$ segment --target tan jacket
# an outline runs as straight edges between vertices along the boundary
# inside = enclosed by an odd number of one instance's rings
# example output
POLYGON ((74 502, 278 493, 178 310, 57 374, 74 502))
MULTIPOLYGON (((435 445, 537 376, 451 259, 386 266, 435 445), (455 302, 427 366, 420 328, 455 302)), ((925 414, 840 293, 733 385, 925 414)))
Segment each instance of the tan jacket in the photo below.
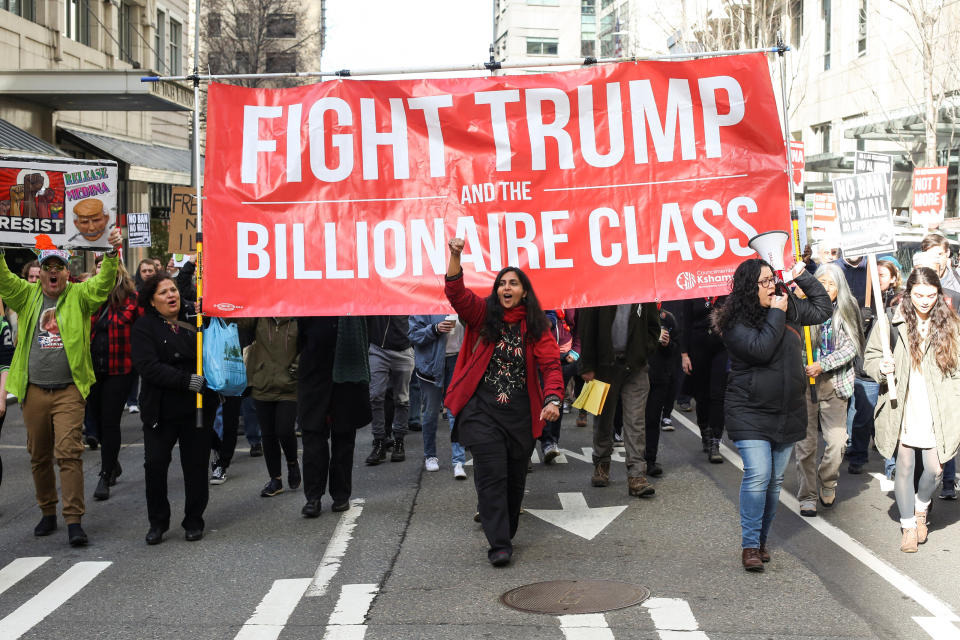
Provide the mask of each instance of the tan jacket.
MULTIPOLYGON (((897 399, 892 401, 889 396, 885 376, 879 372, 882 359, 881 332, 878 324, 871 333, 866 349, 863 366, 869 376, 880 383, 880 394, 875 410, 875 442, 880 453, 886 458, 892 457, 899 441, 906 395, 910 384, 909 374, 911 370, 906 323, 898 307, 893 319, 893 327, 898 335, 894 349, 895 375, 897 399)), ((960 448, 960 421, 956 420, 960 413, 960 368, 944 376, 936 364, 934 351, 927 347, 921 366, 931 404, 931 411, 939 461, 944 464, 955 456, 960 448)))

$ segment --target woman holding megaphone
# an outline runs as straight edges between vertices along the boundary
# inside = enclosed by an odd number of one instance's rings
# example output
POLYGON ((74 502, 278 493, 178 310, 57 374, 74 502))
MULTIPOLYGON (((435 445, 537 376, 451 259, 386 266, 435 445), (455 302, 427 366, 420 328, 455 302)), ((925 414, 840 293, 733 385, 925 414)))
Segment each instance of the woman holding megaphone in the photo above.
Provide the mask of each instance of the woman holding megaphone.
POLYGON ((747 259, 736 268, 730 294, 714 314, 714 327, 721 335, 730 357, 730 369, 724 403, 726 429, 742 456, 744 472, 740 489, 740 513, 742 536, 742 563, 746 571, 762 572, 770 557, 766 543, 777 506, 784 473, 794 444, 805 438, 807 420, 805 399, 807 380, 804 370, 804 344, 801 332, 803 325, 819 325, 831 317, 833 309, 830 298, 822 285, 800 263, 784 275, 788 279, 794 278, 807 299, 798 298, 783 286, 770 263, 762 259, 747 259))
POLYGON ((563 385, 558 344, 549 331, 549 324, 527 276, 517 267, 507 267, 497 274, 490 294, 483 298, 465 288, 460 260, 465 241, 456 237, 449 241, 450 256, 444 292, 465 327, 463 343, 445 399, 445 405, 455 415, 454 440, 470 450, 473 456, 480 521, 489 544, 488 559, 495 567, 510 563, 513 549, 512 540, 517 530, 524 490, 528 462, 546 421, 559 420, 563 385))

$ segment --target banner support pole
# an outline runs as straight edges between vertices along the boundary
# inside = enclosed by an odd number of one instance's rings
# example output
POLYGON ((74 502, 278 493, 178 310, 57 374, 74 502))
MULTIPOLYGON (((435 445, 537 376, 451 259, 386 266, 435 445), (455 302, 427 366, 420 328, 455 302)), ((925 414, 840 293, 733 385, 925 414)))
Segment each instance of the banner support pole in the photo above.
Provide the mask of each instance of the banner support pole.
MULTIPOLYGON (((791 134, 789 126, 789 110, 786 75, 787 71, 785 52, 790 49, 783 43, 782 32, 778 31, 776 51, 779 57, 781 81, 782 113, 785 141, 787 174, 788 202, 790 207, 791 235, 795 260, 799 263, 802 259, 803 248, 799 246, 799 219, 794 219, 793 210, 793 197, 792 178, 793 170, 790 146, 791 134)), ((810 327, 803 326, 807 365, 814 363, 810 327)), ((816 379, 810 376, 808 379, 811 398, 812 402, 817 402, 816 379)))
MULTIPOLYGON (((202 293, 203 270, 202 247, 202 202, 201 167, 199 115, 200 108, 199 41, 201 0, 195 1, 194 48, 194 59, 193 74, 189 77, 193 84, 194 105, 193 114, 193 144, 194 166, 193 183, 196 189, 196 209, 197 213, 196 230, 196 328, 196 375, 203 376, 202 293)), ((196 428, 203 428, 203 394, 202 389, 196 394, 196 428)))

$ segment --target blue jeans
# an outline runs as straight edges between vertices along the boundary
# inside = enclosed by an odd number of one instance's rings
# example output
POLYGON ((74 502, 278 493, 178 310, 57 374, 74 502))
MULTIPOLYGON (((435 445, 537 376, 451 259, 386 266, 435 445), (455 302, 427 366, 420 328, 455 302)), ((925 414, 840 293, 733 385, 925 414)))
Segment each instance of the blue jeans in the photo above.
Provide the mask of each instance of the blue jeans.
POLYGON ((253 398, 251 397, 244 397, 241 403, 241 410, 244 422, 244 431, 246 439, 251 446, 261 444, 262 440, 259 423, 256 413, 253 398))
MULTIPOLYGON (((443 386, 439 387, 431 383, 420 380, 420 393, 423 403, 423 412, 421 419, 424 453, 425 458, 437 456, 436 439, 440 409, 446 389, 452 377, 457 355, 446 355, 443 386)), ((466 459, 464 448, 459 443, 451 442, 453 464, 464 463, 466 459)), ((454 424, 454 416, 448 411, 449 428, 452 432, 454 424)))
POLYGON ((759 548, 766 540, 778 505, 780 490, 785 472, 794 444, 775 444, 765 440, 740 440, 735 442, 743 461, 744 473, 740 490, 740 512, 742 535, 742 548, 759 548))
POLYGON ((852 440, 851 446, 847 451, 847 458, 850 463, 865 465, 868 461, 868 452, 869 442, 874 430, 874 410, 878 400, 879 390, 879 384, 873 381, 855 378, 853 401, 851 405, 854 411, 851 434, 852 440))

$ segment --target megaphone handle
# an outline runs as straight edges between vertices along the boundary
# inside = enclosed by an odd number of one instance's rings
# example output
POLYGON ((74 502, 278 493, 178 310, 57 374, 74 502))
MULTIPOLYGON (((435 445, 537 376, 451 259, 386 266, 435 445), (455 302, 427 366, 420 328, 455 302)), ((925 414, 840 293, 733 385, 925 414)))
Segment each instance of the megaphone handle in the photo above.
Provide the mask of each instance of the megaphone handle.
MULTIPOLYGON (((804 330, 805 346, 807 358, 807 364, 813 364, 812 340, 809 326, 804 326, 804 330)), ((812 402, 816 403, 818 400, 816 390, 816 379, 813 377, 809 377, 810 390, 812 402)))

